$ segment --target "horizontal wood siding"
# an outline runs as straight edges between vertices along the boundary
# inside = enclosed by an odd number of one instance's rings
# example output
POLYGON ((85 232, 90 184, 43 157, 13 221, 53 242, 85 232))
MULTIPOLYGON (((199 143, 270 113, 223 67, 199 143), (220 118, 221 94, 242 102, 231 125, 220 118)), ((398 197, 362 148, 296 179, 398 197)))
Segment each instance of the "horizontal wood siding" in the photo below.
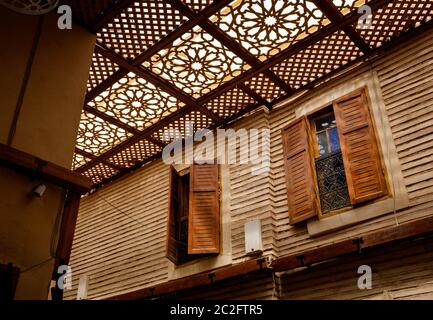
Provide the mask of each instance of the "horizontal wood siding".
MULTIPOLYGON (((230 166, 230 175, 231 199, 230 206, 232 229, 232 257, 235 263, 241 261, 245 260, 245 249, 244 228, 245 222, 254 219, 260 219, 262 224, 262 241, 264 254, 275 256, 274 251, 274 224, 271 213, 269 189, 270 185, 270 172, 262 174, 254 174, 254 164, 234 164, 230 166)), ((236 130, 244 129, 248 130, 253 129, 269 129, 268 113, 264 111, 258 111, 253 115, 234 124, 233 129, 236 130)), ((242 155, 239 142, 237 145, 237 154, 242 155)), ((256 154, 261 155, 263 150, 259 149, 256 154)), ((264 144, 269 146, 269 140, 264 144)), ((255 149, 251 149, 250 152, 255 152, 255 149)))
POLYGON ((277 287, 281 299, 373 299, 377 300, 392 299, 433 299, 433 254, 432 249, 433 239, 429 238, 408 243, 390 246, 384 248, 371 250, 360 255, 353 255, 349 257, 342 258, 291 274, 282 274, 276 278, 277 287), (371 267, 372 273, 372 288, 368 290, 359 290, 357 283, 360 276, 357 272, 360 265, 367 265, 371 267))
POLYGON ((80 275, 85 274, 89 276, 88 299, 100 299, 167 281, 166 236, 166 224, 168 205, 168 171, 169 167, 160 161, 156 161, 148 166, 100 190, 96 193, 82 199, 80 209, 70 262, 73 274, 73 290, 65 291, 65 299, 74 299, 78 282, 80 275))

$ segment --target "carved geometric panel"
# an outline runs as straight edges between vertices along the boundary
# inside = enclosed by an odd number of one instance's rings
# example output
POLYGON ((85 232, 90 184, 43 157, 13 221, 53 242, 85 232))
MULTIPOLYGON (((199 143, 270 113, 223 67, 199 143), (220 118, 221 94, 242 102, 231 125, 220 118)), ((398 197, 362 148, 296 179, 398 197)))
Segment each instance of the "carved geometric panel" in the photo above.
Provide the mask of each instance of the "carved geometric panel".
POLYGON ((106 58, 100 54, 95 52, 93 55, 91 68, 89 74, 89 78, 87 84, 88 92, 94 88, 119 69, 118 65, 117 65, 110 60, 106 58))
POLYGON ((108 160, 109 162, 119 166, 127 168, 132 166, 136 163, 144 160, 154 155, 163 149, 146 140, 142 140, 117 153, 108 160))
POLYGON ((131 135, 127 133, 122 129, 84 110, 81 115, 81 119, 79 127, 76 146, 81 149, 96 156, 114 147, 114 146, 128 138, 131 135))
POLYGON ((366 3, 366 0, 332 0, 333 4, 338 8, 343 15, 345 15, 353 11, 359 7, 366 3))
POLYGON ((191 135, 197 131, 209 127, 212 123, 212 119, 208 118, 204 115, 197 111, 193 111, 185 116, 180 118, 154 133, 153 136, 155 138, 168 143, 175 140, 180 138, 184 138, 191 135))
POLYGON ((255 102, 255 100, 241 90, 236 87, 209 102, 204 106, 216 113, 220 116, 224 118, 228 117, 244 108, 245 107, 255 102))
POLYGON ((263 98, 265 98, 268 102, 272 102, 273 100, 278 98, 285 94, 283 90, 272 81, 261 73, 244 83, 253 90, 263 98))
POLYGON ((162 50, 142 65, 155 73, 170 81, 186 93, 197 98, 209 92, 225 82, 235 77, 245 70, 249 68, 247 64, 210 35, 201 29, 197 27, 191 31, 186 33, 180 38, 175 41, 172 46, 166 49, 162 50))
POLYGON ((279 76, 289 83, 292 88, 297 89, 316 79, 325 75, 343 65, 359 57, 362 53, 347 36, 343 31, 339 31, 327 37, 279 64, 274 67, 273 71, 279 76))
POLYGON ((96 184, 100 182, 105 179, 107 179, 118 173, 118 170, 115 169, 107 165, 100 163, 83 172, 83 176, 84 175, 91 179, 94 184, 96 184))
POLYGON ((168 115, 185 105, 152 84, 132 73, 128 74, 98 96, 92 101, 88 103, 89 106, 94 107, 112 117, 140 130, 154 124, 168 115))
POLYGON ((186 4, 193 10, 197 13, 203 10, 211 4, 215 0, 184 0, 182 1, 186 4))
POLYGON ((234 2, 229 6, 223 9, 211 19, 225 32, 231 37, 235 39, 252 54, 263 61, 298 41, 315 32, 329 22, 324 15, 311 1, 305 0, 244 0, 234 2))
POLYGON ((118 15, 102 29, 98 36, 98 41, 102 42, 125 58, 134 58, 181 24, 187 20, 163 0, 142 0, 135 2, 129 7, 118 15))
POLYGON ((72 170, 76 170, 77 169, 81 166, 85 164, 91 160, 91 159, 84 156, 80 154, 75 153, 73 158, 72 169, 72 170))
POLYGON ((363 29, 363 28, 356 26, 357 30, 370 46, 374 47, 378 47, 391 40, 401 35, 401 33, 414 28, 432 19, 433 17, 433 1, 429 0, 415 0, 411 1, 403 0, 395 0, 373 14, 372 22, 370 28, 363 29))
POLYGON ((73 14, 73 19, 79 21, 85 25, 88 25, 95 21, 102 13, 106 11, 109 6, 113 4, 113 0, 62 0, 61 2, 70 6, 72 10, 73 14))

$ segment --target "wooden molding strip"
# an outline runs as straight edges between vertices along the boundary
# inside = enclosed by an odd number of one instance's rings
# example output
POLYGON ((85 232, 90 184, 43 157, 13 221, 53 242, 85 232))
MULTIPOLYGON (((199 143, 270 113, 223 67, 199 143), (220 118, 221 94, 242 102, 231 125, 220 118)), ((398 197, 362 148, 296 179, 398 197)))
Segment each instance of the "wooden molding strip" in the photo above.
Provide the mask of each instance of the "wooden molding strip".
POLYGON ((429 217, 414 222, 406 223, 381 230, 354 238, 348 239, 318 248, 303 252, 287 256, 274 260, 271 266, 274 272, 286 271, 297 268, 309 265, 347 254, 357 252, 380 245, 388 244, 392 242, 417 236, 433 233, 433 217, 429 217))
POLYGON ((195 275, 166 282, 155 286, 120 295, 110 298, 110 300, 131 300, 151 298, 154 297, 175 292, 181 290, 189 289, 200 286, 211 284, 223 280, 237 276, 244 275, 254 272, 269 270, 266 260, 262 258, 263 259, 252 260, 214 270, 210 272, 205 272, 195 275))
POLYGON ((0 143, 0 163, 4 164, 22 171, 30 172, 36 176, 47 181, 70 190, 72 190, 80 194, 84 194, 90 190, 92 185, 92 181, 86 177, 60 166, 36 157, 27 153, 0 143))

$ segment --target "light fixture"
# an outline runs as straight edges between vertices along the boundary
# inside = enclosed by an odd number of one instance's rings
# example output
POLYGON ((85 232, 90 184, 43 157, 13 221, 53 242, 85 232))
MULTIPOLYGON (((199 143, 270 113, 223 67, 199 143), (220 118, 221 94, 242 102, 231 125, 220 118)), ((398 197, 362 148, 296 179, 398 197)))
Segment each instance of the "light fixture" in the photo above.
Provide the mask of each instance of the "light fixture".
POLYGON ((40 184, 35 187, 34 187, 33 191, 33 195, 36 197, 42 197, 46 190, 46 185, 42 184, 40 184))

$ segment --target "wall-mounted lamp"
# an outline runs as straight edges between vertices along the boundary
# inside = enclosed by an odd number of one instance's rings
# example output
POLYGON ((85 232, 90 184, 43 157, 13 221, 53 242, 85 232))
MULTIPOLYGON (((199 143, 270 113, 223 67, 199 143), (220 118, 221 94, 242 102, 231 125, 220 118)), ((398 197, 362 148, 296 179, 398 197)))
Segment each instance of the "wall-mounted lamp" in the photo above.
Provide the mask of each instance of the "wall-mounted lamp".
POLYGON ((40 184, 35 187, 34 186, 33 192, 32 192, 35 197, 40 197, 38 198, 42 197, 46 190, 46 185, 42 184, 40 184))

